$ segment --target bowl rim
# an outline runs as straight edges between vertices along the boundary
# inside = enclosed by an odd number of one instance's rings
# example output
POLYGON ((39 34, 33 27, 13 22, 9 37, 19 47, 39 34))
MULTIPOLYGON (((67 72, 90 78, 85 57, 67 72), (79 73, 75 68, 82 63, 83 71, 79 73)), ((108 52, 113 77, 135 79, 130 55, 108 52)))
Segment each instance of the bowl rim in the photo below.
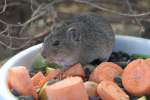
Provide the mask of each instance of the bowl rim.
MULTIPOLYGON (((14 97, 16 96, 13 96, 8 88, 7 84, 5 83, 7 83, 7 79, 8 69, 12 67, 10 65, 15 62, 17 62, 15 61, 25 55, 31 51, 38 49, 40 49, 42 47, 42 43, 37 45, 36 45, 28 48, 20 52, 14 56, 9 59, 5 64, 1 66, 0 71, 0 77, 1 75, 0 80, 1 80, 0 83, 0 89, 1 87, 0 95, 0 99, 2 100, 18 100, 14 97), (2 96, 2 99, 1 98, 2 96)), ((121 39, 132 40, 138 41, 140 40, 145 41, 150 43, 150 40, 138 37, 131 36, 121 35, 116 35, 115 37, 120 39, 121 41, 121 39)))
POLYGON ((14 97, 16 96, 13 96, 8 88, 7 83, 7 79, 8 69, 11 68, 11 64, 15 62, 17 62, 15 61, 25 55, 31 51, 33 51, 37 49, 40 49, 42 47, 42 43, 37 45, 36 45, 28 48, 22 51, 15 55, 11 58, 2 66, 1 67, 0 72, 0 76, 4 76, 2 77, 0 77, 1 82, 0 83, 0 89, 1 87, 2 91, 0 91, 0 100, 2 95, 4 99, 5 100, 18 100, 14 97))

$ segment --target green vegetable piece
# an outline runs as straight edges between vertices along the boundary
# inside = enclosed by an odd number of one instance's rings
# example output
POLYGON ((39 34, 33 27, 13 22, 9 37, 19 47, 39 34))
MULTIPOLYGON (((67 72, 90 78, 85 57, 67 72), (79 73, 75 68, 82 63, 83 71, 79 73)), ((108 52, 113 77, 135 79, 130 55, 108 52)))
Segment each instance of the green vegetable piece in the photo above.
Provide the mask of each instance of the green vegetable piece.
POLYGON ((46 74, 47 74, 52 71, 56 69, 50 67, 46 67, 46 74))
POLYGON ((47 97, 47 96, 45 92, 45 88, 49 85, 53 84, 59 81, 59 79, 53 79, 49 81, 43 85, 43 86, 40 90, 39 95, 41 99, 42 100, 48 100, 46 99, 47 97))
POLYGON ((39 87, 38 89, 37 87, 36 92, 39 93, 41 89, 39 87))
POLYGON ((40 96, 40 100, 48 100, 47 97, 47 95, 45 91, 44 91, 42 95, 40 96))
POLYGON ((146 97, 147 96, 143 96, 137 99, 138 100, 147 100, 146 97))
POLYGON ((39 70, 44 71, 47 65, 46 61, 40 54, 36 59, 33 64, 33 69, 38 71, 39 70))
POLYGON ((43 94, 44 90, 48 85, 48 81, 47 84, 46 82, 40 90, 39 95, 41 96, 43 94))
POLYGON ((46 83, 45 83, 43 87, 41 89, 39 93, 40 99, 43 100, 47 100, 47 96, 45 92, 45 88, 48 86, 48 82, 46 83))
POLYGON ((138 54, 132 54, 130 57, 133 59, 143 59, 150 58, 150 55, 138 54))
POLYGON ((54 68, 54 69, 61 68, 61 66, 57 64, 53 63, 51 63, 47 65, 47 67, 54 68))

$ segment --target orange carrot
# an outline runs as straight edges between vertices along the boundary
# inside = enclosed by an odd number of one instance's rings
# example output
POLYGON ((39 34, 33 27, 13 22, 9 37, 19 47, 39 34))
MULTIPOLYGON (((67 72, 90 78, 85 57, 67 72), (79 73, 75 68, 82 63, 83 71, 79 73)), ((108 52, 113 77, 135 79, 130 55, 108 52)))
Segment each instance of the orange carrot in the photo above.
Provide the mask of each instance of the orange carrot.
POLYGON ((79 77, 69 77, 65 79, 49 86, 48 86, 45 90, 48 100, 88 100, 88 96, 84 87, 84 84, 81 78, 79 77))
POLYGON ((138 96, 142 96, 146 94, 150 94, 150 78, 149 80, 150 76, 150 65, 149 67, 147 63, 144 63, 146 62, 142 59, 139 59, 135 60, 128 64, 126 68, 125 68, 123 73, 122 75, 122 79, 123 85, 126 90, 133 95, 138 96))
POLYGON ((40 81, 44 79, 45 77, 42 72, 39 72, 35 74, 31 79, 32 82, 34 87, 37 89, 38 88, 40 88, 40 84, 39 86, 40 81))
POLYGON ((102 63, 96 67, 90 76, 89 80, 92 81, 94 81, 98 83, 102 81, 103 80, 108 80, 113 81, 115 76, 120 75, 122 74, 123 70, 121 67, 116 64, 115 64, 111 62, 104 62, 102 63))
POLYGON ((78 76, 85 77, 84 69, 83 68, 81 64, 76 64, 74 65, 67 70, 63 73, 62 78, 65 78, 69 76, 78 76))
POLYGON ((111 81, 105 80, 103 81, 98 85, 97 92, 99 96, 100 96, 102 100, 129 100, 129 96, 115 83, 111 81))
POLYGON ((85 88, 87 92, 88 96, 97 96, 98 95, 97 92, 97 86, 98 84, 94 82, 90 81, 86 81, 84 84, 85 88))
POLYGON ((146 63, 149 67, 150 65, 150 58, 148 58, 143 61, 146 63))
POLYGON ((19 67, 14 67, 10 69, 9 68, 8 77, 8 82, 13 89, 17 91, 17 92, 23 96, 27 96, 31 95, 35 97, 36 100, 37 100, 38 96, 37 98, 37 94, 33 85, 30 77, 29 74, 28 69, 27 71, 26 67, 22 66, 17 66, 19 67))
POLYGON ((53 70, 50 72, 48 74, 44 79, 40 81, 39 86, 41 87, 48 81, 54 78, 59 76, 61 73, 62 72, 58 69, 54 69, 56 70, 53 70))

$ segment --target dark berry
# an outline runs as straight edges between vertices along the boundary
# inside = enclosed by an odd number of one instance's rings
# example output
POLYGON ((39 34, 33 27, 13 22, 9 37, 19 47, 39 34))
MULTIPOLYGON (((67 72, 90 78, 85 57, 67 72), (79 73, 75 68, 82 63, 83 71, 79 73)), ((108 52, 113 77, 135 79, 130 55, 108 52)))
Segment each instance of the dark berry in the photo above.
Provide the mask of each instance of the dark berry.
POLYGON ((114 79, 114 80, 119 86, 120 87, 122 88, 123 87, 122 82, 122 80, 120 76, 116 76, 114 79))
POLYGON ((17 97, 17 96, 21 96, 20 95, 16 90, 12 89, 11 92, 13 95, 17 97))

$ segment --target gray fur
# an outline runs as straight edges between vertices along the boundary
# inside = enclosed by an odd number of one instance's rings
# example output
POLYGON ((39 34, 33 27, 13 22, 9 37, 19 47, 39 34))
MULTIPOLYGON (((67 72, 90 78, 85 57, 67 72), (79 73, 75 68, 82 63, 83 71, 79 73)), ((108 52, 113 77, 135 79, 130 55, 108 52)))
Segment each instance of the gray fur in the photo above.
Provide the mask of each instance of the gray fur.
POLYGON ((67 67, 76 63, 86 64, 89 63, 98 58, 102 61, 107 61, 110 56, 112 52, 112 49, 114 45, 114 40, 115 42, 114 36, 111 25, 110 24, 107 20, 100 16, 92 13, 81 13, 83 14, 79 14, 75 15, 67 20, 60 22, 55 25, 51 33, 46 38, 43 45, 43 50, 42 55, 50 62, 54 62, 58 64, 62 65, 67 68, 67 67), (58 42, 59 40, 59 44, 58 42))

